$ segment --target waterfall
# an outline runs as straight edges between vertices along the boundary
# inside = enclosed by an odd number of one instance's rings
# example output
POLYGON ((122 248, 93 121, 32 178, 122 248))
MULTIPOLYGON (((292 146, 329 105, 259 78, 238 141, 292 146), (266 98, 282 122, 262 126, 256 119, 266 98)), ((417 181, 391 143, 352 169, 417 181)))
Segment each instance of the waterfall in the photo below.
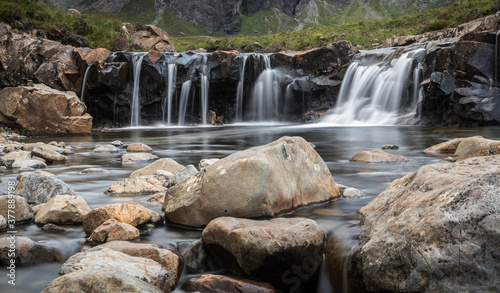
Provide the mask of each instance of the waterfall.
POLYGON ((421 50, 404 53, 398 58, 394 57, 393 54, 385 56, 383 60, 379 61, 374 64, 363 65, 361 60, 357 60, 350 65, 343 80, 338 100, 334 109, 323 118, 322 122, 326 123, 350 125, 388 125, 395 124, 397 119, 397 115, 405 89, 408 88, 413 61, 413 55, 421 50))
POLYGON ((421 85, 423 73, 423 68, 421 63, 419 63, 413 72, 413 88, 412 105, 415 109, 416 113, 414 114, 419 115, 420 115, 421 111, 421 103, 423 99, 424 95, 423 89, 421 85))
POLYGON ((242 65, 240 69, 240 73, 239 82, 237 88, 236 107, 235 122, 241 122, 243 117, 243 96, 244 92, 245 72, 246 62, 248 58, 248 55, 242 55, 242 65))
POLYGON ((84 76, 84 77, 82 85, 81 95, 80 100, 83 101, 84 99, 85 91, 87 83, 88 74, 90 69, 90 66, 87 66, 84 76))
POLYGON ((207 63, 208 59, 206 55, 203 55, 201 64, 200 68, 201 90, 201 95, 202 123, 200 123, 204 125, 207 124, 208 104, 209 85, 208 74, 208 68, 207 63))
POLYGON ((184 125, 185 121, 185 118, 187 107, 188 102, 190 94, 191 86, 192 82, 189 80, 183 83, 181 93, 181 97, 179 109, 179 118, 178 125, 180 126, 184 125))
POLYGON ((271 69, 271 65, 269 55, 260 55, 260 60, 264 69, 258 77, 253 89, 251 96, 251 111, 254 121, 270 121, 278 119, 279 111, 278 109, 281 92, 279 81, 280 76, 279 71, 271 69))
POLYGON ((134 80, 133 87, 133 91, 131 107, 131 126, 138 126, 140 122, 140 77, 142 62, 146 54, 142 53, 140 54, 135 54, 131 57, 133 57, 133 74, 134 80))

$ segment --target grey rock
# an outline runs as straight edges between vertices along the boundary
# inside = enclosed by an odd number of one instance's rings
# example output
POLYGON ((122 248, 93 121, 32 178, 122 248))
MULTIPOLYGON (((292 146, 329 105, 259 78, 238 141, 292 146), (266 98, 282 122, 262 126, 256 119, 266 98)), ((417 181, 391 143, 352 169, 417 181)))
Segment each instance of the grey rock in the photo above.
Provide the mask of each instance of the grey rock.
POLYGON ((62 194, 76 195, 74 191, 64 182, 56 178, 41 174, 33 173, 28 173, 20 179, 15 191, 16 195, 23 197, 31 204, 38 204, 47 202, 51 198, 57 195, 62 194))
POLYGON ((174 185, 178 184, 195 175, 199 172, 198 171, 193 165, 188 165, 175 175, 173 182, 174 185))
POLYGON ((178 243, 178 249, 182 256, 184 260, 184 264, 189 274, 196 274, 203 273, 205 270, 204 265, 207 257, 207 253, 204 245, 201 239, 191 242, 182 242, 178 243))
POLYGON ((98 146, 92 150, 92 153, 109 153, 120 152, 120 150, 116 147, 112 145, 105 145, 103 146, 98 146))
POLYGON ((9 210, 12 211, 10 215, 15 217, 16 223, 20 223, 28 221, 29 222, 33 218, 34 212, 30 206, 25 198, 18 196, 13 196, 14 204, 14 209, 8 207, 13 205, 9 203, 9 195, 5 195, 0 197, 0 215, 7 219, 9 214, 9 210))

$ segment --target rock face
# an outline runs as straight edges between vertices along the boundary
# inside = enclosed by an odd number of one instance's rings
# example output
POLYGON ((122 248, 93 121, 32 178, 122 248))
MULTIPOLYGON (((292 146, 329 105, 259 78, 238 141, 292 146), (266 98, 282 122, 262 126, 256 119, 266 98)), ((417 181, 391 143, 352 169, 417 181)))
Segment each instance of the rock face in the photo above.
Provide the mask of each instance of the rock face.
POLYGON ((3 195, 5 196, 0 196, 0 215, 7 219, 8 219, 9 209, 15 213, 10 215, 15 215, 16 224, 25 221, 30 221, 33 217, 34 213, 32 209, 25 198, 18 196, 14 196, 15 205, 15 209, 9 208, 9 199, 8 195, 3 195))
POLYGON ((122 31, 128 38, 132 39, 133 43, 144 50, 149 50, 153 49, 162 52, 174 52, 175 48, 169 36, 166 32, 159 28, 155 26, 151 25, 134 25, 129 23, 125 23, 122 27, 122 31))
POLYGON ((369 163, 384 163, 405 162, 409 160, 406 157, 390 154, 381 150, 374 150, 370 151, 365 151, 357 153, 348 161, 354 162, 369 163))
POLYGON ((123 240, 133 240, 139 238, 140 234, 138 229, 131 225, 125 223, 121 223, 113 219, 109 219, 103 223, 103 224, 96 228, 85 242, 85 244, 98 243, 103 243, 112 241, 123 240))
POLYGON ((106 191, 107 194, 143 194, 163 192, 167 190, 170 183, 161 176, 150 175, 148 176, 144 176, 125 179, 124 181, 117 182, 112 184, 106 191))
POLYGON ((80 252, 70 257, 62 266, 59 271, 59 275, 64 275, 81 270, 106 268, 119 270, 129 275, 149 283, 159 288, 164 292, 168 292, 170 278, 167 271, 160 265, 156 262, 149 259, 138 257, 133 257, 118 251, 106 248, 94 251, 80 252))
POLYGON ((89 207, 83 198, 79 196, 69 195, 58 195, 53 197, 45 204, 41 208, 37 213, 35 219, 35 223, 39 224, 54 223, 83 223, 83 217, 91 211, 89 207))
POLYGON ((79 270, 59 277, 49 283, 42 293, 76 292, 93 292, 112 293, 119 292, 140 293, 145 292, 160 293, 164 292, 159 288, 137 278, 132 277, 118 268, 111 268, 105 267, 103 268, 95 268, 79 270))
POLYGON ((39 204, 48 202, 51 198, 57 195, 64 194, 72 195, 76 195, 74 191, 64 182, 54 177, 41 174, 33 173, 29 173, 21 177, 16 187, 15 194, 23 197, 27 200, 29 204, 39 204))
POLYGON ((223 216, 248 217, 271 216, 300 206, 329 200, 339 196, 339 192, 327 166, 321 158, 304 139, 297 137, 283 137, 278 140, 266 145, 235 153, 210 165, 194 176, 183 182, 172 187, 167 191, 163 208, 167 219, 173 222, 194 227, 198 227, 207 224, 213 219, 223 216))
POLYGON ((465 139, 459 144, 455 153, 453 157, 453 161, 458 161, 473 157, 482 156, 496 155, 500 154, 500 141, 494 140, 485 139, 481 137, 471 137, 465 139))
POLYGON ((221 292, 262 293, 274 293, 275 291, 274 287, 267 283, 260 282, 239 278, 220 275, 215 275, 207 274, 209 275, 204 275, 190 279, 181 287, 186 292, 221 292))
POLYGON ((359 246, 353 251, 349 261, 349 291, 358 292, 431 292, 496 291, 500 286, 500 269, 498 265, 500 236, 500 199, 498 195, 500 188, 500 156, 489 156, 468 159, 452 164, 436 164, 424 166, 415 172, 393 182, 388 188, 360 210, 362 216, 359 246))
POLYGON ((170 172, 174 174, 175 174, 182 170, 184 167, 173 160, 169 158, 162 158, 147 166, 138 170, 134 171, 129 177, 130 178, 141 177, 139 176, 153 175, 159 170, 170 172))
POLYGON ((123 203, 121 204, 111 204, 100 207, 93 210, 84 217, 83 226, 84 231, 89 234, 106 221, 113 218, 119 222, 130 224, 136 226, 146 223, 151 220, 152 215, 150 210, 136 203, 123 203))
POLYGON ((90 133, 92 126, 92 117, 86 113, 86 107, 73 92, 64 92, 54 89, 42 84, 37 84, 32 87, 26 86, 22 86, 14 88, 6 88, 0 91, 0 122, 24 134, 31 135, 55 135, 78 134, 90 133))
POLYGON ((299 274, 303 281, 309 280, 317 270, 323 258, 325 236, 323 231, 313 220, 301 218, 278 218, 267 221, 259 221, 226 217, 222 217, 214 220, 203 230, 202 239, 210 254, 221 266, 239 274, 243 273, 271 283, 276 286, 289 289, 293 291, 298 289, 298 284, 293 279, 299 274), (300 268, 300 273, 291 271, 294 266, 300 268))

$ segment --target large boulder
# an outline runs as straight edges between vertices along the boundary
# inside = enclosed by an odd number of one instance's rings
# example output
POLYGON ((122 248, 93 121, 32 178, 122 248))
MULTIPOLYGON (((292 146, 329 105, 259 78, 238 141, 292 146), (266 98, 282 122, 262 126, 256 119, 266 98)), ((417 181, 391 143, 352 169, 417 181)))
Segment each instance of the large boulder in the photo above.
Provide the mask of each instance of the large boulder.
POLYGON ((399 155, 395 155, 376 149, 378 150, 365 151, 357 153, 348 161, 354 162, 369 163, 386 163, 405 162, 409 160, 407 158, 399 155))
POLYGON ((293 280, 298 276, 304 281, 309 280, 315 273, 322 261, 325 241, 325 235, 322 229, 313 220, 302 218, 278 218, 267 221, 261 221, 228 217, 220 217, 209 223, 202 233, 202 240, 213 259, 223 267, 238 274, 246 274, 271 283, 276 286, 293 291, 298 289, 298 284, 293 280), (292 271, 293 266, 300 269, 292 271))
POLYGON ((173 222, 194 227, 206 225, 213 219, 223 216, 248 217, 272 216, 301 206, 330 200, 339 196, 339 191, 325 163, 307 141, 299 137, 283 137, 278 140, 266 145, 235 153, 208 166, 194 176, 171 188, 167 191, 163 207, 167 219, 173 222))
POLYGON ((174 174, 175 174, 182 170, 184 167, 173 160, 169 158, 162 158, 147 166, 133 172, 129 177, 130 178, 141 177, 139 176, 154 175, 158 170, 170 172, 174 174))
POLYGON ((65 275, 79 270, 107 268, 120 270, 131 276, 147 282, 159 288, 165 292, 169 292, 169 286, 170 278, 168 273, 161 265, 154 261, 146 258, 130 256, 121 252, 106 248, 104 248, 97 250, 80 252, 70 257, 61 267, 59 271, 59 275, 65 275))
POLYGON ((52 176, 48 176, 43 174, 33 173, 29 173, 21 177, 16 187, 15 193, 20 196, 26 198, 29 204, 39 204, 48 202, 51 198, 57 195, 65 194, 72 195, 76 195, 74 191, 67 184, 60 180, 52 176))
POLYGON ((453 161, 458 161, 473 157, 481 156, 496 155, 500 154, 500 141, 496 140, 491 140, 480 137, 471 137, 463 140, 458 146, 453 156, 453 161))
POLYGON ((467 159, 453 164, 436 164, 423 166, 414 172, 394 181, 389 187, 359 211, 362 217, 359 244, 353 251, 348 264, 349 272, 349 290, 355 292, 491 292, 500 289, 500 269, 498 265, 500 236, 500 160, 500 156, 487 156, 467 159))
POLYGON ((128 38, 132 39, 135 46, 137 46, 144 51, 154 49, 161 52, 174 52, 175 48, 169 36, 166 32, 159 28, 155 26, 151 25, 135 25, 128 23, 124 23, 122 26, 122 31, 128 38))
POLYGON ((208 274, 186 280, 181 289, 185 292, 228 292, 251 293, 274 293, 275 291, 274 287, 267 283, 244 279, 240 278, 221 275, 216 275, 208 274))
POLYGON ((61 135, 90 133, 92 126, 92 117, 86 113, 86 108, 85 104, 81 102, 74 92, 64 92, 54 89, 42 84, 37 84, 33 86, 25 86, 5 88, 0 91, 0 122, 22 133, 29 135, 61 135))
POLYGON ((83 217, 91 211, 89 207, 83 198, 79 196, 62 194, 64 195, 57 195, 51 198, 48 202, 43 205, 37 213, 35 219, 35 223, 39 224, 56 223, 83 223, 83 217))
POLYGON ((114 219, 109 219, 95 229, 89 237, 84 243, 86 244, 97 243, 104 243, 110 241, 129 240, 133 240, 139 238, 140 234, 138 229, 131 225, 124 223, 119 222, 114 219))
POLYGON ((32 209, 25 198, 18 196, 14 196, 10 198, 7 194, 3 196, 0 196, 0 215, 7 219, 9 218, 9 212, 10 210, 11 220, 13 215, 17 224, 22 222, 29 221, 33 218, 34 213, 32 209))
POLYGON ((182 262, 180 257, 174 251, 165 248, 159 245, 144 243, 135 243, 124 241, 111 241, 91 249, 92 250, 103 248, 107 248, 121 252, 131 256, 147 258, 152 260, 158 263, 169 272, 170 280, 170 289, 174 290, 182 271, 182 262))
POLYGON ((150 221, 152 217, 152 214, 150 210, 136 203, 117 203, 115 204, 111 204, 99 207, 93 210, 84 216, 83 223, 83 228, 85 232, 89 234, 106 221, 113 218, 119 222, 130 224, 134 226, 141 225, 150 221))
POLYGON ((131 277, 131 275, 117 268, 102 267, 104 268, 93 268, 80 270, 60 276, 48 284, 42 291, 42 293, 76 292, 87 292, 114 293, 118 292, 141 293, 145 292, 158 293, 164 292, 157 287, 156 287, 138 278, 131 277))

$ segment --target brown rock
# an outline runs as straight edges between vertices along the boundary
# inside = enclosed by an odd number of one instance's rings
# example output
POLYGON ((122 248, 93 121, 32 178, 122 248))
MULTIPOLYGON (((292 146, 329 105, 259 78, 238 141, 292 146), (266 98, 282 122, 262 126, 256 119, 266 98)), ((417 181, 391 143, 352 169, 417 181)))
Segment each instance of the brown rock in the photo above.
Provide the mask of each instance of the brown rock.
POLYGON ((156 64, 156 63, 161 57, 161 53, 155 50, 151 50, 153 51, 148 52, 147 56, 151 62, 152 64, 156 64))
POLYGON ((145 176, 130 178, 114 183, 106 190, 105 194, 143 194, 163 192, 167 190, 169 185, 168 181, 163 180, 161 176, 149 175, 150 176, 145 176))
POLYGON ((407 162, 408 160, 407 158, 402 156, 390 154, 381 150, 374 150, 370 151, 365 151, 357 153, 350 159, 350 162, 374 163, 384 163, 403 162, 407 162))
POLYGON ((154 49, 161 52, 174 52, 175 48, 169 36, 166 32, 155 26, 151 25, 133 25, 128 23, 124 23, 122 27, 122 31, 127 37, 132 39, 134 45, 141 47, 145 51, 149 50, 154 49))
POLYGON ((152 148, 145 144, 141 143, 131 143, 127 148, 127 152, 149 152, 153 151, 152 148))
POLYGON ((90 133, 92 126, 92 117, 86 113, 86 107, 73 92, 62 92, 51 88, 42 84, 38 84, 33 87, 22 86, 15 88, 5 88, 0 91, 0 122, 25 134, 32 135, 54 135, 75 134, 90 133))
POLYGON ((2 230, 6 228, 7 226, 7 221, 1 214, 0 217, 0 230, 2 230))
POLYGON ((31 155, 39 157, 43 159, 48 162, 62 162, 67 161, 67 157, 55 151, 49 149, 36 147, 31 151, 31 155))
POLYGON ((113 219, 109 219, 102 224, 94 230, 88 239, 84 242, 85 244, 96 243, 103 243, 112 241, 123 240, 133 240, 139 238, 140 234, 138 229, 131 225, 125 223, 121 223, 113 219))
POLYGON ((15 254, 16 263, 38 263, 57 262, 61 262, 63 257, 62 253, 59 249, 41 243, 35 242, 28 238, 16 235, 15 238, 15 247, 13 250, 11 246, 12 237, 8 237, 0 238, 0 262, 5 263, 9 262, 12 258, 12 252, 16 253, 15 254))
POLYGON ((157 193, 153 195, 146 201, 151 202, 157 202, 161 204, 163 204, 165 196, 165 193, 157 193))
POLYGON ((82 170, 78 173, 83 174, 101 173, 106 172, 106 170, 105 169, 97 168, 87 168, 82 170))
POLYGON ((19 174, 16 179, 19 181, 22 177, 28 174, 32 173, 39 174, 50 177, 54 177, 55 175, 49 172, 40 170, 36 170, 38 171, 28 172, 24 172, 19 174))
POLYGON ((121 158, 122 164, 128 164, 132 163, 145 162, 155 160, 159 158, 155 155, 147 153, 132 153, 130 154, 123 154, 121 158))
POLYGON ((93 62, 103 60, 107 58, 111 52, 107 49, 103 48, 92 49, 88 48, 75 48, 76 53, 78 54, 80 58, 89 64, 93 62))
POLYGON ((285 277, 293 275, 291 268, 296 267, 300 268, 302 273, 301 278, 306 281, 312 277, 322 262, 325 238, 324 232, 313 220, 302 218, 278 218, 267 221, 260 221, 227 217, 220 217, 210 222, 202 232, 202 240, 213 259, 224 268, 239 274, 243 273, 271 283, 277 287, 291 289, 285 282, 285 277))
POLYGON ((158 171, 160 170, 170 172, 174 174, 176 174, 181 171, 184 167, 173 160, 169 158, 163 158, 156 161, 145 167, 135 171, 128 177, 131 178, 140 177, 142 176, 153 175, 158 171))
POLYGON ((86 215, 84 217, 83 224, 83 228, 86 233, 90 233, 107 220, 114 219, 120 222, 129 224, 136 226, 149 222, 152 216, 150 210, 136 203, 118 203, 103 206, 95 209, 86 215))
POLYGON ((92 151, 92 153, 109 153, 120 152, 120 150, 116 147, 112 145, 103 145, 105 146, 98 145, 100 146, 96 146, 92 151))
POLYGON ((267 283, 244 279, 243 278, 220 275, 209 274, 189 279, 181 288, 186 292, 230 292, 253 293, 274 293, 275 289, 271 284, 267 283))
POLYGON ((30 206, 25 198, 18 196, 14 196, 9 203, 9 195, 4 195, 0 197, 0 215, 4 217, 5 219, 9 219, 9 212, 10 210, 11 220, 13 215, 15 220, 15 221, 21 223, 19 222, 29 221, 33 218, 34 212, 30 206), (13 198, 14 203, 11 202, 13 198), (14 206, 14 208, 11 207, 14 206))
POLYGON ((465 139, 459 144, 455 153, 453 157, 453 161, 458 161, 473 157, 482 156, 496 155, 500 154, 500 141, 494 140, 485 139, 481 137, 471 137, 465 139))
POLYGON ((219 61, 220 67, 221 65, 221 70, 223 77, 227 77, 228 76, 229 68, 231 67, 232 61, 234 57, 239 55, 239 52, 235 50, 230 50, 232 51, 218 51, 214 52, 219 61))
POLYGON ((35 223, 39 224, 54 223, 82 223, 84 216, 91 211, 88 205, 82 197, 73 195, 58 195, 53 197, 46 203, 45 203, 37 213, 35 219, 35 223))
POLYGON ((424 150, 424 152, 430 153, 434 152, 441 153, 454 153, 456 150, 458 146, 465 138, 454 138, 456 139, 449 140, 430 147, 424 150))
POLYGON ((212 110, 211 109, 208 113, 207 118, 207 123, 211 125, 215 125, 217 122, 216 118, 217 120, 216 112, 212 110))

